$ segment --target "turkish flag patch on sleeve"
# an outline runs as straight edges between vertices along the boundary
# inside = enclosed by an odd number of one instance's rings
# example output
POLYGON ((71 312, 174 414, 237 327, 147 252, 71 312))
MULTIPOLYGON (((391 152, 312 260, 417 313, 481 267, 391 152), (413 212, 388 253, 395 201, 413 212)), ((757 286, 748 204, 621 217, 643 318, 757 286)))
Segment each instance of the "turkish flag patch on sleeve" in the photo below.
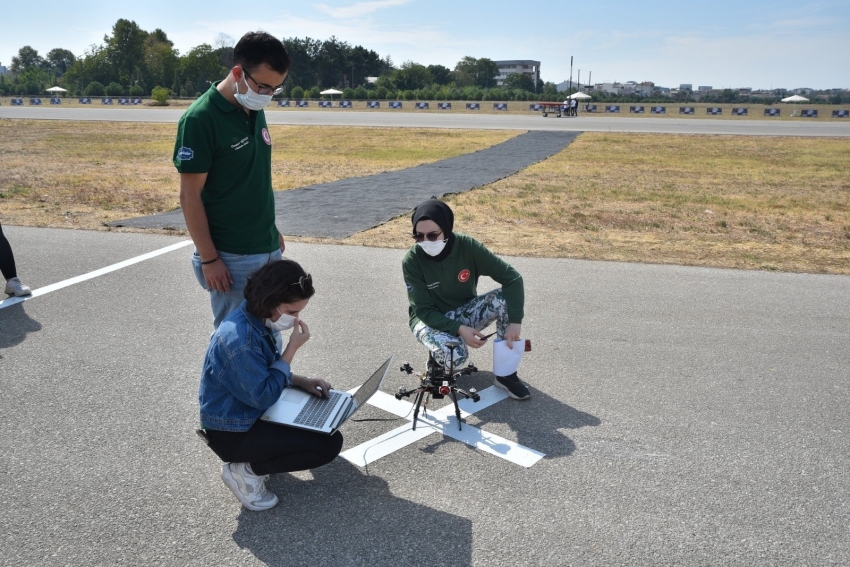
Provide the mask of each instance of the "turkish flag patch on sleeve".
POLYGON ((458 280, 461 282, 466 282, 469 280, 470 276, 470 272, 468 269, 464 269, 458 273, 458 280))

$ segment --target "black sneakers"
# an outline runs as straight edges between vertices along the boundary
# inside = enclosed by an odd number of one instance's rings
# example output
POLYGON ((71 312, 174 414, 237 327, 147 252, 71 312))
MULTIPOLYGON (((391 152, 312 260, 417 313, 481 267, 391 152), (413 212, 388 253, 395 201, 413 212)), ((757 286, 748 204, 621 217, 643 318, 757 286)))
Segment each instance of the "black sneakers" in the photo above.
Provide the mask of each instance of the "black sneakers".
POLYGON ((530 398, 530 392, 526 386, 520 381, 515 371, 512 375, 504 376, 495 376, 494 385, 507 391, 509 396, 515 399, 522 400, 530 398))

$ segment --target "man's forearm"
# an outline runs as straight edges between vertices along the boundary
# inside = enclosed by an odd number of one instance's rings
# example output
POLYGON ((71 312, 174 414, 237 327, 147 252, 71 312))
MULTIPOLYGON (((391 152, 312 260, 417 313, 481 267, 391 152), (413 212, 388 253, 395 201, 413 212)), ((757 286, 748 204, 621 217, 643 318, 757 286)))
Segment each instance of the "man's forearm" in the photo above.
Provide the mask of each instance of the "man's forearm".
POLYGON ((206 261, 215 258, 217 254, 216 249, 210 234, 207 216, 202 202, 199 197, 189 196, 181 194, 180 201, 188 231, 202 260, 206 261))

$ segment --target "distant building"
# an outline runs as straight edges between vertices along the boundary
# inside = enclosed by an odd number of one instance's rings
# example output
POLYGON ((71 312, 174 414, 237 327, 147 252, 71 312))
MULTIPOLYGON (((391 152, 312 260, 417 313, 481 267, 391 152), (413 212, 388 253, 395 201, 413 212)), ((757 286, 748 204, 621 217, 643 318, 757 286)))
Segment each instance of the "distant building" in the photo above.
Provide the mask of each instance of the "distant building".
POLYGON ((624 87, 621 83, 615 82, 613 83, 597 83, 594 87, 594 91, 618 95, 622 92, 624 87))
POLYGON ((0 75, 5 75, 9 73, 8 69, 4 66, 0 66, 0 75))
POLYGON ((679 89, 680 91, 685 90, 689 91, 693 91, 692 84, 680 84, 679 89))
POLYGON ((540 61, 526 60, 507 60, 503 61, 495 61, 499 69, 499 73, 496 77, 497 82, 497 86, 503 86, 505 81, 509 75, 516 73, 522 73, 530 76, 534 85, 537 85, 540 75, 540 61))
POLYGON ((639 83, 635 81, 628 81, 624 83, 615 82, 613 83, 597 83, 594 87, 594 91, 617 95, 633 95, 648 96, 652 95, 656 88, 654 83, 650 81, 646 81, 639 83))
MULTIPOLYGON (((590 85, 583 85, 575 81, 573 81, 571 86, 574 92, 580 91, 585 92, 589 92, 593 90, 593 87, 590 85)), ((569 90, 570 86, 570 81, 565 81, 556 85, 556 92, 565 92, 569 90)))
POLYGON ((655 89, 655 84, 650 81, 644 81, 637 85, 636 86, 636 92, 643 96, 650 96, 654 93, 655 89))
POLYGON ((701 92, 705 92, 705 93, 709 92, 713 90, 713 87, 711 86, 698 86, 698 91, 701 92))

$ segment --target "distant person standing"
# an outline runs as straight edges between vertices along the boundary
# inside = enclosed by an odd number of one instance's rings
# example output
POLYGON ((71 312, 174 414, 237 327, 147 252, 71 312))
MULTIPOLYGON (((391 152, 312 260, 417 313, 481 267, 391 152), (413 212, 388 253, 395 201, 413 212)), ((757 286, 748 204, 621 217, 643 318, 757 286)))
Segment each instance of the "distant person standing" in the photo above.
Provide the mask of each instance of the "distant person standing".
POLYGON ((577 116, 577 110, 578 106, 577 99, 573 98, 571 99, 570 100, 570 112, 571 116, 577 116))
POLYGON ((31 289, 20 281, 17 275, 16 266, 13 253, 9 243, 2 231, 2 225, 0 225, 0 272, 6 281, 5 286, 5 294, 18 297, 32 294, 31 289))
POLYGON ((232 68, 225 79, 215 83, 191 105, 180 119, 173 154, 173 162, 180 175, 180 202, 188 229, 195 246, 192 260, 194 272, 201 286, 209 291, 215 329, 227 315, 241 304, 248 275, 269 262, 280 259, 285 246, 284 238, 275 225, 275 211, 271 171, 272 144, 263 109, 281 89, 292 62, 280 40, 264 32, 249 32, 242 37, 234 48, 232 68))

